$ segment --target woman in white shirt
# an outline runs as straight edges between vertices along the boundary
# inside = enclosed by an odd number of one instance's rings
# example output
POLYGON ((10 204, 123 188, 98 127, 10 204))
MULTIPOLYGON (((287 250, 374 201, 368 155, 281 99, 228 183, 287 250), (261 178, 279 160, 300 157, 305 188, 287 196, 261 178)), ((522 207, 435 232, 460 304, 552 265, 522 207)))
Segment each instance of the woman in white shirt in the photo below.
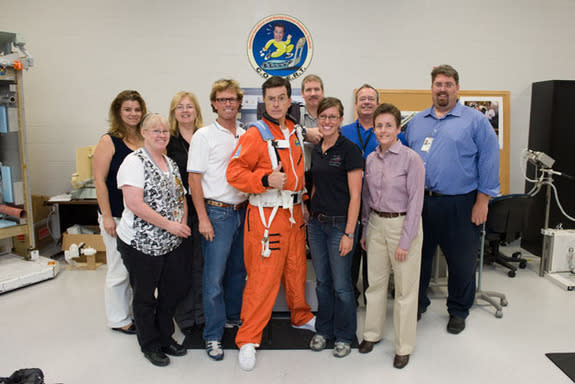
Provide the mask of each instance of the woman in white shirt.
POLYGON ((167 119, 157 114, 148 114, 142 121, 141 133, 144 139, 144 146, 127 156, 118 170, 117 180, 118 188, 122 189, 125 207, 117 229, 118 247, 129 273, 134 296, 133 306, 139 344, 144 356, 153 364, 159 366, 168 365, 170 361, 167 355, 184 356, 187 350, 171 338, 174 331, 173 318, 177 305, 186 293, 186 277, 182 266, 187 256, 180 247, 182 240, 190 235, 190 229, 187 224, 187 208, 184 189, 177 166, 174 161, 167 157, 164 153, 170 137, 167 119))

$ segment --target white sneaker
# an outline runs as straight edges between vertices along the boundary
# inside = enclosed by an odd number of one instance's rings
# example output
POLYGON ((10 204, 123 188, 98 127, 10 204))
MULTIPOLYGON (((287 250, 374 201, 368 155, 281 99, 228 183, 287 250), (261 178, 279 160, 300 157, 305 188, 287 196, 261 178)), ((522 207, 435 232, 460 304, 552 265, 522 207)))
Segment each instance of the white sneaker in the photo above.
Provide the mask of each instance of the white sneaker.
POLYGON ((327 342, 326 338, 321 335, 317 334, 315 334, 311 340, 310 343, 310 349, 314 351, 320 351, 326 348, 327 342))
POLYGON ((351 345, 348 343, 340 341, 339 341, 335 343, 333 351, 333 355, 336 357, 341 358, 345 357, 350 354, 351 349, 351 345))
POLYGON ((308 330, 314 332, 316 331, 315 327, 316 317, 314 316, 313 318, 306 323, 302 325, 298 326, 292 324, 292 327, 297 329, 301 329, 308 330))
POLYGON ((211 359, 218 361, 222 360, 224 356, 224 352, 222 348, 221 342, 216 340, 206 341, 206 352, 211 359))
POLYGON ((255 367, 256 361, 256 352, 255 348, 256 344, 250 343, 243 345, 240 349, 238 357, 239 365, 242 370, 247 371, 251 371, 255 367))

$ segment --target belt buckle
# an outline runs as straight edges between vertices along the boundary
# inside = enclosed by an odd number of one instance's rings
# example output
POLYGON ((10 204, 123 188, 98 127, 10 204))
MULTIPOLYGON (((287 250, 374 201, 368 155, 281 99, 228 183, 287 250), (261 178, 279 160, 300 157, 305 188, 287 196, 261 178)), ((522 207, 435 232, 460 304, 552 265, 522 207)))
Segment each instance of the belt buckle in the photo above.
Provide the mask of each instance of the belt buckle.
POLYGON ((209 199, 206 200, 206 201, 208 205, 211 205, 217 207, 226 207, 226 204, 223 203, 215 200, 209 199))

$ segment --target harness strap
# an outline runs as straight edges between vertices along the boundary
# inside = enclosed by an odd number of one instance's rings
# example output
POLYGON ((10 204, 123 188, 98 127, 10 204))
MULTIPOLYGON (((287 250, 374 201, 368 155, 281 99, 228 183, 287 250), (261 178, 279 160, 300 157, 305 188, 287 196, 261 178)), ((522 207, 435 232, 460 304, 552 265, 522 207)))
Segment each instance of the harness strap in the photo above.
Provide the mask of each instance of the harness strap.
POLYGON ((276 168, 278 164, 279 160, 274 145, 274 137, 268 125, 262 120, 258 120, 250 125, 257 128, 263 140, 267 142, 268 152, 269 156, 272 166, 272 168, 276 168))
POLYGON ((279 206, 274 207, 268 220, 266 221, 263 207, 259 206, 258 208, 261 221, 265 228, 263 237, 261 241, 262 247, 261 255, 266 258, 271 255, 271 251, 269 247, 269 229, 278 210, 279 206))
MULTIPOLYGON (((296 223, 293 217, 293 210, 294 200, 292 191, 269 190, 261 194, 255 195, 250 195, 250 204, 257 206, 261 221, 265 229, 263 237, 261 241, 262 245, 262 257, 268 257, 272 254, 269 248, 269 230, 279 208, 289 209, 290 215, 289 221, 292 225, 296 223), (270 217, 266 221, 263 207, 273 207, 270 217)), ((268 125, 263 120, 259 120, 249 125, 257 128, 262 138, 267 144, 270 161, 273 169, 277 168, 279 161, 279 155, 276 148, 289 148, 289 140, 275 140, 275 139, 268 125)), ((302 127, 297 124, 294 130, 299 141, 303 146, 303 140, 302 127)), ((301 192, 300 193, 299 199, 301 202, 301 192)), ((303 204, 302 206, 302 214, 303 212, 303 204)))

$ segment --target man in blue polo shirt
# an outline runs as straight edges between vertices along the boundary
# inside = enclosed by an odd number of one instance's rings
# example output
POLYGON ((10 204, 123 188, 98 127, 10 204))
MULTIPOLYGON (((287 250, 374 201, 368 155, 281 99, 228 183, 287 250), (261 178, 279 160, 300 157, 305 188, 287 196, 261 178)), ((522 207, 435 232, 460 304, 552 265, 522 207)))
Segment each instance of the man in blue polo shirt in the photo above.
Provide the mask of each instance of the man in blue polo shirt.
MULTIPOLYGON (((342 135, 356 144, 361 149, 364 161, 371 152, 378 146, 378 142, 373 131, 373 114, 379 103, 379 95, 376 89, 372 86, 368 84, 363 84, 355 94, 354 106, 358 117, 353 123, 341 127, 341 131, 342 135)), ((367 257, 366 252, 359 246, 355 248, 352 265, 352 279, 356 296, 363 295, 368 286, 367 275, 367 257), (360 264, 362 272, 363 293, 357 289, 357 284, 359 277, 360 264)), ((359 233, 362 232, 360 227, 359 233)))
POLYGON ((346 125, 341 128, 341 134, 350 140, 360 147, 364 160, 377 147, 378 143, 373 131, 373 114, 379 103, 379 96, 377 90, 369 84, 363 84, 355 94, 355 108, 358 118, 353 123, 346 125))
POLYGON ((422 215, 424 239, 423 243, 420 282, 418 319, 430 303, 427 293, 431 275, 433 257, 438 244, 446 257, 448 268, 448 293, 447 306, 450 317, 447 326, 448 333, 459 334, 465 327, 465 320, 474 301, 476 260, 480 237, 480 227, 487 219, 489 199, 499 193, 499 150, 497 137, 487 118, 482 113, 458 103, 459 79, 457 71, 449 65, 441 65, 434 68, 431 73, 432 82, 431 89, 433 106, 417 114, 408 125, 406 135, 407 144, 423 158, 426 171, 424 206, 422 215))

